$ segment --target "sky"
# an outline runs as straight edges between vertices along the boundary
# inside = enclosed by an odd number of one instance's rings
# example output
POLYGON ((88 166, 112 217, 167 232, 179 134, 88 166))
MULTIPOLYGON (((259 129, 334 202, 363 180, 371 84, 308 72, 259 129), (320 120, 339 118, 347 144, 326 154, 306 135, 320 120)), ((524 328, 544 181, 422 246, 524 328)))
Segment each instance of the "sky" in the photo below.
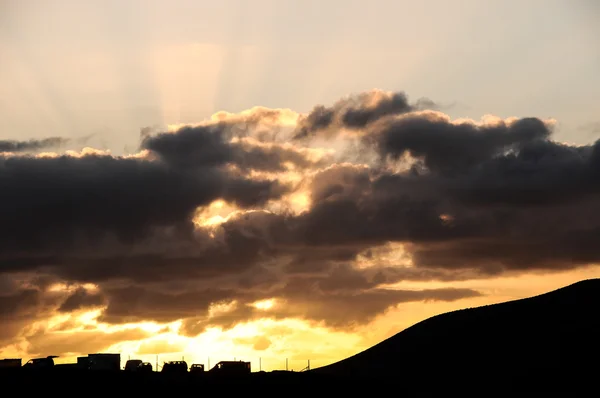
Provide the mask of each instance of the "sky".
POLYGON ((592 0, 468 1, 266 1, 157 1, 0 0, 0 275, 0 357, 60 356, 58 363, 92 352, 115 352, 154 363, 183 358, 191 364, 242 358, 265 370, 296 368, 324 366, 363 350, 421 320, 443 312, 530 296, 600 275, 600 200, 600 80, 599 5, 592 0))

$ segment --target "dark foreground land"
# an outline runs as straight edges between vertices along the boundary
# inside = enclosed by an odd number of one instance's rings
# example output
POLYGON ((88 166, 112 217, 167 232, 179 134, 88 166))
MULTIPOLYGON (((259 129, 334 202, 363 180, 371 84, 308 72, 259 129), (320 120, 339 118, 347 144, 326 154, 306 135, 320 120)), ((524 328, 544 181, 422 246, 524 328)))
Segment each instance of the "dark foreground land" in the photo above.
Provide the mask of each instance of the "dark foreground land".
POLYGON ((359 354, 334 364, 306 372, 262 372, 234 378, 187 374, 177 376, 159 373, 129 374, 122 371, 109 373, 64 368, 34 373, 20 368, 0 372, 2 388, 24 392, 36 390, 71 395, 88 393, 134 391, 141 394, 172 393, 212 393, 277 394, 326 392, 356 394, 362 391, 397 391, 474 393, 480 395, 491 395, 497 392, 567 392, 580 391, 596 395, 600 381, 600 279, 583 281, 536 297, 488 306, 451 312, 430 318, 411 327, 359 354))
POLYGON ((34 374, 25 372, 0 372, 0 381, 7 394, 14 391, 24 394, 58 394, 65 396, 108 394, 140 394, 144 396, 183 394, 225 394, 264 395, 328 393, 354 395, 360 392, 394 391, 398 392, 480 394, 487 396, 500 392, 513 393, 528 391, 533 393, 548 392, 570 392, 578 391, 597 395, 598 372, 573 372, 568 366, 554 369, 533 369, 527 373, 511 373, 509 365, 504 369, 488 369, 484 363, 479 372, 461 371, 459 366, 442 374, 427 368, 408 373, 398 372, 394 377, 388 376, 375 377, 365 376, 352 377, 339 375, 322 375, 306 372, 285 374, 255 373, 245 377, 222 378, 196 377, 189 374, 177 376, 154 373, 143 375, 126 374, 123 370, 115 372, 64 370, 34 374))

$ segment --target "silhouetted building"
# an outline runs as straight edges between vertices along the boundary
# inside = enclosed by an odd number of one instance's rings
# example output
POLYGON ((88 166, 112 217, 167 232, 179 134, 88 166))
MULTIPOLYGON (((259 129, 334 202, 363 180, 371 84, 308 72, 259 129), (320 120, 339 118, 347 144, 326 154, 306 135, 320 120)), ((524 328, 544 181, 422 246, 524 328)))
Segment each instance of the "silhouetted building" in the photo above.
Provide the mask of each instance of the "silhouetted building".
POLYGON ((85 356, 87 357, 77 357, 77 364, 79 368, 85 369, 89 369, 90 365, 90 362, 89 357, 85 356))
POLYGON ((0 368, 18 368, 22 366, 22 360, 21 358, 18 358, 14 359, 4 359, 0 360, 0 368))
POLYGON ((192 364, 190 368, 190 373, 197 374, 204 374, 205 371, 204 366, 203 364, 192 364))

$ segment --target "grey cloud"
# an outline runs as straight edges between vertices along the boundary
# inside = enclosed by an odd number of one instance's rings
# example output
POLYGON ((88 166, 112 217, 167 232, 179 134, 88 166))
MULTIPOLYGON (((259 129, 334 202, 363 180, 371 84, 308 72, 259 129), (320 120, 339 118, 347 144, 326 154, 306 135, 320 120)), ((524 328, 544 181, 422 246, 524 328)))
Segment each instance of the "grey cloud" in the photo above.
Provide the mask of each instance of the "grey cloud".
POLYGON ((102 307, 105 303, 105 297, 101 293, 97 292, 90 292, 86 289, 82 288, 79 288, 69 296, 67 298, 61 305, 58 309, 59 312, 70 312, 78 310, 85 309, 92 307, 102 307))
POLYGON ((147 149, 155 153, 168 164, 173 167, 187 169, 220 166, 232 160, 233 156, 227 141, 230 137, 227 130, 213 126, 187 127, 182 128, 175 133, 160 133, 154 136, 145 136, 141 144, 141 149, 147 149))
POLYGON ((578 130, 598 138, 598 135, 600 135, 600 122, 596 121, 598 122, 592 122, 581 125, 578 128, 578 130))
POLYGON ((27 141, 5 140, 0 140, 0 152, 20 152, 37 151, 43 149, 55 148, 60 147, 70 142, 70 140, 66 138, 58 137, 50 137, 43 139, 31 139, 27 141))
POLYGON ((285 147, 279 144, 274 143, 267 147, 248 144, 248 143, 241 142, 232 144, 234 163, 237 167, 243 170, 254 170, 272 172, 281 172, 287 170, 285 164, 290 163, 299 169, 317 169, 328 165, 332 163, 332 159, 326 156, 322 159, 316 160, 309 159, 306 155, 296 149, 285 147))
POLYGON ((141 148, 151 150, 172 167, 187 169, 192 169, 200 167, 213 167, 231 164, 244 171, 253 170, 275 172, 286 171, 284 164, 289 162, 300 168, 314 168, 327 164, 308 159, 305 154, 292 148, 285 147, 280 143, 271 142, 270 145, 255 145, 245 141, 229 142, 233 137, 241 138, 250 136, 250 131, 236 129, 237 122, 234 118, 230 123, 226 122, 220 122, 215 125, 205 125, 194 127, 183 127, 175 133, 160 133, 155 135, 145 132, 141 148))
POLYGON ((449 301, 480 296, 479 292, 468 289, 437 289, 417 291, 394 290, 379 288, 368 288, 354 284, 353 289, 336 291, 324 291, 318 286, 318 281, 312 278, 296 278, 281 289, 271 292, 270 296, 282 300, 283 305, 266 310, 255 308, 241 301, 231 310, 213 317, 190 317, 182 324, 182 331, 188 335, 193 336, 203 332, 206 328, 215 326, 228 329, 243 321, 265 318, 275 319, 300 318, 332 328, 350 330, 358 326, 365 325, 395 306, 402 303, 431 300, 449 301))
MULTIPOLYGON (((417 108, 408 103, 408 98, 403 92, 389 93, 376 90, 374 91, 354 94, 340 100, 329 107, 318 105, 307 115, 301 121, 294 135, 295 140, 310 137, 331 127, 337 128, 344 127, 352 129, 360 129, 385 116, 406 113, 417 108)), ((421 105, 432 105, 432 103, 421 101, 421 105)))
MULTIPOLYGON (((403 97, 369 93, 318 109, 301 121, 299 130, 333 137, 340 127, 360 129, 360 147, 394 163, 408 152, 420 162, 408 171, 392 171, 386 162, 333 164, 310 161, 299 148, 305 141, 294 141, 297 149, 282 144, 256 145, 242 139, 231 143, 231 138, 250 133, 234 128, 234 121, 224 121, 162 134, 144 133, 141 146, 152 154, 147 160, 96 155, 51 158, 5 157, 0 161, 0 223, 0 272, 41 272, 36 289, 58 280, 98 283, 98 296, 53 297, 52 306, 67 311, 90 305, 106 304, 102 320, 110 322, 187 319, 183 330, 192 335, 211 325, 230 327, 241 321, 267 316, 275 318, 299 317, 342 329, 365 323, 399 303, 432 299, 451 300, 480 294, 469 290, 397 291, 387 286, 402 281, 450 281, 489 277, 534 269, 551 271, 579 267, 600 261, 600 141, 582 147, 553 142, 551 128, 537 118, 528 118, 492 125, 455 124, 430 112, 412 112, 420 105, 409 105, 403 97), (312 204, 304 213, 259 211, 268 203, 293 189, 274 180, 249 179, 249 170, 280 172, 289 161, 302 171, 312 204), (255 211, 232 217, 218 227, 195 227, 191 221, 196 208, 220 198, 255 211), (370 268, 358 269, 356 261, 390 242, 402 243, 411 264, 379 264, 373 253, 370 268), (251 307, 250 302, 274 297, 286 304, 267 312, 251 307), (212 303, 237 301, 235 310, 211 318, 208 311, 212 303)), ((34 314, 39 310, 34 292, 21 292, 8 282, 2 284, 7 296, 23 303, 19 310, 1 301, 10 314, 34 314)), ((262 115, 274 119, 277 113, 257 112, 249 123, 259 123, 262 115)))
POLYGON ((78 256, 84 246, 89 248, 100 242, 115 238, 125 245, 143 241, 162 229, 177 229, 183 234, 191 228, 191 220, 196 209, 221 197, 241 207, 262 206, 267 200, 278 198, 288 189, 277 181, 251 179, 230 173, 219 166, 233 150, 217 138, 219 130, 213 136, 203 130, 184 129, 179 132, 146 139, 145 146, 158 154, 165 161, 117 157, 94 154, 81 157, 63 156, 52 158, 16 157, 0 157, 0 188, 3 194, 0 200, 0 220, 4 228, 0 233, 2 253, 0 264, 7 269, 24 266, 28 263, 46 265, 63 256, 78 256))
POLYGON ((53 314, 57 307, 64 298, 62 292, 47 292, 33 285, 29 286, 24 286, 19 283, 15 283, 13 287, 7 292, 0 291, 0 317, 2 320, 2 327, 0 330, 0 344, 9 342, 26 327, 33 322, 43 319, 53 314))
POLYGON ((365 139, 373 142, 379 153, 396 159, 408 151, 413 157, 423 159, 425 165, 431 171, 443 173, 452 173, 468 171, 478 165, 510 150, 519 150, 523 145, 534 141, 547 139, 550 134, 550 130, 541 120, 534 118, 521 119, 510 125, 505 124, 477 126, 469 123, 453 124, 443 120, 437 120, 419 115, 409 115, 399 118, 381 121, 365 139))

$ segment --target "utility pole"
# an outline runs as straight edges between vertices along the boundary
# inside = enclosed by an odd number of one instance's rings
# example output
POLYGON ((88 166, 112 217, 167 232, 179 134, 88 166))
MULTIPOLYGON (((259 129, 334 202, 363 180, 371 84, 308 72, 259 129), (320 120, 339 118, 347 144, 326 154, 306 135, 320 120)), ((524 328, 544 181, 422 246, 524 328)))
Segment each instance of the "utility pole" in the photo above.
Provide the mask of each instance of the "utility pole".
POLYGON ((156 355, 156 364, 155 371, 158 372, 158 355, 156 355))
POLYGON ((259 371, 262 371, 262 368, 261 357, 259 357, 259 371))
POLYGON ((308 363, 307 370, 310 370, 310 360, 309 358, 308 363))
POLYGON ((210 357, 208 357, 208 370, 210 370, 210 357))
POLYGON ((288 371, 288 358, 286 358, 286 371, 288 371))

